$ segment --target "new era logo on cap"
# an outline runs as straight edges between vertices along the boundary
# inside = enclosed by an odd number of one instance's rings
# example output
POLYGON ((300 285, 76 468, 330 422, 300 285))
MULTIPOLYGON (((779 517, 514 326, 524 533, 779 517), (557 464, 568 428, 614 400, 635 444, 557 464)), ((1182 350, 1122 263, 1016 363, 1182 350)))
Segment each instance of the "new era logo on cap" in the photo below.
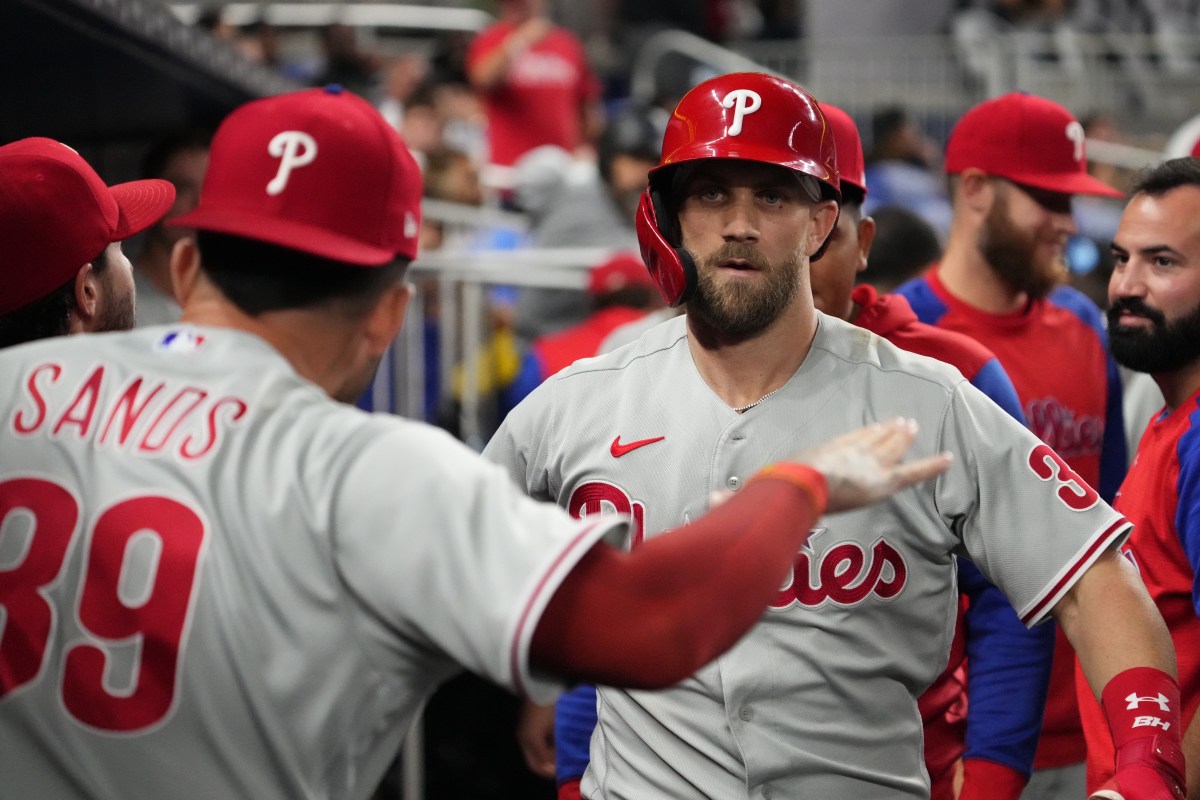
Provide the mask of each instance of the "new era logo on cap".
POLYGON ((947 144, 945 166, 947 174, 957 174, 972 167, 1035 188, 1067 194, 1083 194, 1122 197, 1120 192, 1088 174, 1086 168, 1085 133, 1081 125, 1067 109, 1050 100, 1026 93, 1014 92, 977 105, 964 114, 955 127, 947 144))
POLYGON ((254 101, 234 111, 221 125, 213 140, 208 168, 197 209, 172 221, 180 226, 241 236, 359 266, 381 266, 399 258, 416 258, 422 188, 421 171, 398 134, 368 102, 337 87, 302 91, 254 101))

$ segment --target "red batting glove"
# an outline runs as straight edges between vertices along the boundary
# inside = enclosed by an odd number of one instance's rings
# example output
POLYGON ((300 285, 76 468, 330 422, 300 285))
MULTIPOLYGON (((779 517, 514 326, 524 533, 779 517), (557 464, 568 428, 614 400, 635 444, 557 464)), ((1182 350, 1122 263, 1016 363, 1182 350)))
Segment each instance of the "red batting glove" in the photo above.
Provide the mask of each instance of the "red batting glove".
POLYGON ((1110 729, 1116 753, 1115 775, 1090 797, 1109 800, 1185 800, 1185 765, 1181 744, 1180 719, 1180 690, 1175 680, 1162 671, 1147 667, 1138 667, 1123 671, 1114 677, 1102 691, 1101 705, 1110 729))
POLYGON ((964 760, 964 772, 962 788, 958 796, 958 800, 1018 800, 1029 778, 1005 765, 982 759, 969 758, 964 760))

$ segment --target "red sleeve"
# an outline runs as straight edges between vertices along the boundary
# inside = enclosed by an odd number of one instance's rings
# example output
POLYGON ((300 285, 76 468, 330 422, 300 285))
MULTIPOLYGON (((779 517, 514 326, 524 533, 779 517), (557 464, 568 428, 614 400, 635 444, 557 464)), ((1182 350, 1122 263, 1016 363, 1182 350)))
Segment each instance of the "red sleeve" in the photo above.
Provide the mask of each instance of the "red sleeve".
POLYGON ((581 559, 551 599, 533 635, 529 661, 538 668, 577 680, 635 688, 658 688, 675 684, 729 648, 755 623, 772 600, 823 508, 824 478, 810 469, 819 490, 794 482, 796 465, 788 465, 790 477, 761 477, 749 482, 739 494, 696 522, 650 539, 628 554, 599 543, 581 559))

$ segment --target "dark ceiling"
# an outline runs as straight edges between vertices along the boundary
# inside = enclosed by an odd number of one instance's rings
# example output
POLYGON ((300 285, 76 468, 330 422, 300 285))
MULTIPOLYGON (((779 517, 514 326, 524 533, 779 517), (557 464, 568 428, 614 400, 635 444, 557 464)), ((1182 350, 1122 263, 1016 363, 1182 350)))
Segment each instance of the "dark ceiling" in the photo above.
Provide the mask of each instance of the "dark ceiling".
POLYGON ((184 127, 212 127, 232 109, 246 100, 296 88, 272 73, 239 57, 232 47, 178 21, 170 11, 152 0, 0 0, 0 73, 8 80, 0 98, 0 143, 32 135, 50 136, 81 148, 101 148, 150 140, 164 133, 184 127))

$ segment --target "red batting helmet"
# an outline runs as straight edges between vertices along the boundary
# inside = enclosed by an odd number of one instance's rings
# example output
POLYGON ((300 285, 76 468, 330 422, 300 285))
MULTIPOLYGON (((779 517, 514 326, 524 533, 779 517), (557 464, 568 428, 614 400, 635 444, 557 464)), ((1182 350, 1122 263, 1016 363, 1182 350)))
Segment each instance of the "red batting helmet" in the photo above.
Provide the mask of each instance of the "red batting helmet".
POLYGON ((661 164, 649 172, 648 188, 642 197, 635 221, 642 255, 665 301, 673 307, 687 301, 696 284, 696 267, 691 255, 682 249, 675 218, 672 178, 679 165, 707 158, 740 159, 779 165, 815 180, 821 198, 840 199, 834 140, 816 100, 806 91, 788 80, 761 73, 734 73, 713 78, 692 88, 678 103, 665 131, 661 164))

